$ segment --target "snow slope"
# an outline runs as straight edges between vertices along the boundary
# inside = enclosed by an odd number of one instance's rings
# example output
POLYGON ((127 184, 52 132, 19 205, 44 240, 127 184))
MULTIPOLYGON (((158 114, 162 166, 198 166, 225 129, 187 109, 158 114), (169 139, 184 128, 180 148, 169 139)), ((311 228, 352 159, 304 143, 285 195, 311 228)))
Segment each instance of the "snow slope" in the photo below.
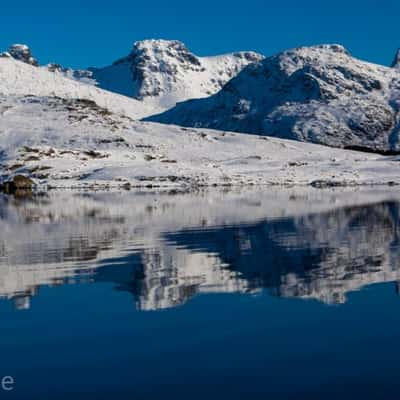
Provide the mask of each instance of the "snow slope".
POLYGON ((90 101, 52 97, 24 96, 0 96, 0 180, 4 181, 19 173, 32 177, 38 184, 56 187, 130 187, 183 187, 188 188, 211 185, 273 184, 327 185, 378 184, 393 182, 400 183, 397 157, 386 157, 337 149, 306 143, 249 135, 198 129, 192 129, 135 121, 124 116, 113 114, 90 101))
POLYGON ((141 118, 147 115, 150 115, 155 111, 141 102, 136 100, 100 89, 66 77, 61 74, 52 72, 44 68, 39 68, 16 60, 12 58, 3 58, 0 58, 0 95, 23 95, 46 96, 55 96, 70 99, 74 99, 78 98, 90 100, 95 102, 101 107, 103 107, 115 113, 129 116, 132 118, 141 118))
POLYGON ((187 101, 160 115, 150 117, 148 120, 194 127, 202 127, 265 135, 324 144, 337 147, 361 147, 377 151, 400 151, 399 135, 400 131, 400 70, 372 64, 353 58, 341 45, 320 45, 289 50, 246 67, 239 75, 231 80, 215 95, 205 99, 187 101))

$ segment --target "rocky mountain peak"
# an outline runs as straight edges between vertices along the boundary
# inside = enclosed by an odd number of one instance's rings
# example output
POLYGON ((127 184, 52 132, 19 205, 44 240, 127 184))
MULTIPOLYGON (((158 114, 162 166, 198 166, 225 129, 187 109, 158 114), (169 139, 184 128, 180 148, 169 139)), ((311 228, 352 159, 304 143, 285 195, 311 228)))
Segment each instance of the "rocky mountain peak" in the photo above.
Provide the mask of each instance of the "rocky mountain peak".
POLYGON ((30 49, 27 45, 23 44, 14 44, 9 47, 8 51, 0 54, 1 57, 10 57, 23 62, 29 64, 29 65, 38 66, 38 61, 33 57, 30 49))
POLYGON ((179 79, 179 75, 188 71, 199 72, 204 70, 200 59, 190 52, 182 42, 174 40, 151 39, 135 42, 131 53, 126 57, 115 62, 114 65, 125 63, 129 63, 131 68, 133 81, 136 82, 137 92, 134 97, 141 99, 158 96, 164 92, 170 90, 173 85, 179 79))
POLYGON ((248 64, 259 61, 265 57, 253 52, 240 52, 210 57, 200 57, 191 52, 183 43, 177 40, 149 39, 135 42, 129 55, 118 60, 110 66, 102 68, 90 68, 93 73, 93 77, 97 80, 99 87, 154 104, 160 110, 171 108, 178 102, 193 98, 200 98, 209 96, 220 90, 229 80, 235 76, 248 64))

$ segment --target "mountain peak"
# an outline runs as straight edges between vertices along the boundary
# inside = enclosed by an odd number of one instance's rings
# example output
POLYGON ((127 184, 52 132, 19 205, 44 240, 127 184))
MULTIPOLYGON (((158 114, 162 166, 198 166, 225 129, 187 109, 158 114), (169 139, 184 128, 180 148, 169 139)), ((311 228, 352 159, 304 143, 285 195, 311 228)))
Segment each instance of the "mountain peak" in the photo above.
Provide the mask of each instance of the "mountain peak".
POLYGON ((177 40, 152 39, 148 39, 134 42, 132 51, 128 56, 114 62, 114 66, 128 61, 131 62, 137 61, 139 63, 146 64, 157 63, 161 61, 170 61, 175 60, 175 62, 190 62, 196 65, 200 65, 200 62, 196 56, 188 50, 188 48, 181 42, 177 40))
POLYGON ((148 40, 138 41, 134 43, 131 53, 126 57, 114 63, 116 65, 127 62, 131 65, 132 77, 136 84, 138 90, 135 97, 142 100, 147 97, 156 97, 172 88, 173 84, 177 82, 181 73, 185 71, 189 71, 198 72, 202 70, 202 64, 199 58, 189 51, 187 47, 181 42, 177 40, 149 39, 148 40))
POLYGON ((400 48, 399 48, 396 53, 395 57, 392 63, 391 67, 394 68, 400 69, 400 48))
POLYGON ((23 62, 30 65, 37 66, 38 66, 38 61, 33 57, 30 49, 27 45, 23 44, 14 44, 9 47, 8 51, 0 54, 1 57, 10 57, 23 62))
POLYGON ((138 50, 151 50, 156 52, 163 51, 169 49, 173 49, 180 52, 186 52, 190 53, 190 52, 184 43, 178 40, 154 39, 147 39, 143 40, 134 42, 133 51, 138 50))

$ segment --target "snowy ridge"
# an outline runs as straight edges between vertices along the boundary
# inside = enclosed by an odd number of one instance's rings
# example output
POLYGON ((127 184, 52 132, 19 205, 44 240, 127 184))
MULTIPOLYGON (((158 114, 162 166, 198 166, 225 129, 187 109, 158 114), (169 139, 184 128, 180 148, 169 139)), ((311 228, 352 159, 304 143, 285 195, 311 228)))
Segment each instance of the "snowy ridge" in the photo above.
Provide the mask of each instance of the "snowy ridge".
POLYGON ((160 115, 149 117, 150 121, 251 133, 312 142, 338 147, 362 147, 377 151, 400 151, 398 115, 400 102, 400 72, 395 69, 372 64, 355 59, 341 45, 320 45, 289 50, 246 67, 239 75, 226 84, 218 94, 205 99, 187 101, 160 115))
POLYGON ((71 68, 63 67, 61 64, 51 63, 41 68, 47 69, 47 70, 56 74, 59 74, 67 78, 76 80, 83 83, 96 86, 97 82, 92 78, 92 73, 87 70, 75 70, 71 68))
MULTIPOLYGON (((40 66, 40 68, 56 73, 68 78, 76 80, 80 82, 94 85, 98 84, 91 78, 92 74, 89 70, 75 70, 71 68, 66 68, 56 63, 49 63, 51 64, 40 66)), ((32 66, 39 67, 39 62, 32 54, 31 49, 27 45, 23 44, 14 44, 9 47, 8 51, 0 53, 0 57, 5 58, 11 58, 32 66)))

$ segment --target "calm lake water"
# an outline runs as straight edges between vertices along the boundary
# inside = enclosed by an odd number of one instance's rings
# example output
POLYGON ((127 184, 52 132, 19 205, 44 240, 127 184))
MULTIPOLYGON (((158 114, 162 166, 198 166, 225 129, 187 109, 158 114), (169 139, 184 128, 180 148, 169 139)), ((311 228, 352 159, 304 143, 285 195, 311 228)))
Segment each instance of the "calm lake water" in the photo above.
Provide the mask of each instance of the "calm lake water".
POLYGON ((27 199, 0 198, 0 315, 1 319, 0 376, 12 376, 15 382, 13 391, 0 391, 0 399, 71 399, 314 399, 397 398, 400 388, 400 191, 382 188, 361 189, 278 189, 223 191, 219 190, 185 194, 56 192, 27 199))

